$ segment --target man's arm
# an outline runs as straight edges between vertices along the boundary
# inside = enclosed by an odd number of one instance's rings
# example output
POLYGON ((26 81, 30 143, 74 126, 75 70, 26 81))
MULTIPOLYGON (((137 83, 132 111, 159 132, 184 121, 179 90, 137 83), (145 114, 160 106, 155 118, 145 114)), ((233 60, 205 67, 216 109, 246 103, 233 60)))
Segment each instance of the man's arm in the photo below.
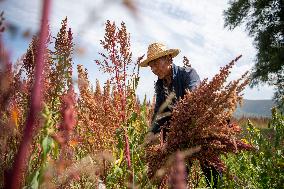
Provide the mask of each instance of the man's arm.
POLYGON ((195 89, 200 83, 200 78, 195 69, 191 68, 185 68, 185 73, 184 71, 183 77, 184 85, 185 89, 189 89, 191 91, 195 89))

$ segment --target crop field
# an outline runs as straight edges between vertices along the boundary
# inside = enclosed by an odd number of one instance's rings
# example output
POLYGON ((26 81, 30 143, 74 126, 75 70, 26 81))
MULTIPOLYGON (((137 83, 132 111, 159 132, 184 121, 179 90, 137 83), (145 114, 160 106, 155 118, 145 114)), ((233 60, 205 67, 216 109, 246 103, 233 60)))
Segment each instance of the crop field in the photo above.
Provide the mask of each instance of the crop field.
POLYGON ((152 124, 157 118, 152 119, 155 104, 155 100, 139 99, 136 91, 139 80, 139 64, 144 57, 133 60, 130 37, 125 22, 117 23, 107 20, 105 24, 105 34, 99 45, 104 49, 100 54, 100 58, 92 63, 103 73, 108 76, 107 82, 101 83, 98 79, 94 85, 90 81, 90 76, 84 65, 74 66, 73 56, 74 50, 73 32, 69 27, 67 18, 62 20, 60 30, 55 34, 50 32, 46 24, 48 9, 43 14, 41 30, 39 35, 33 37, 24 56, 18 62, 11 62, 5 45, 0 35, 0 138, 0 188, 146 188, 208 188, 200 163, 207 162, 222 173, 218 183, 218 188, 246 188, 253 189, 284 188, 284 115, 274 107, 271 118, 248 118, 234 119, 232 116, 237 106, 242 100, 242 92, 249 82, 248 73, 244 73, 239 79, 227 82, 231 69, 241 56, 237 57, 220 69, 212 79, 204 79, 196 90, 186 93, 183 99, 179 100, 174 108, 166 141, 158 134, 149 139, 148 134, 152 124), (78 75, 76 80, 73 73, 76 68, 78 75))

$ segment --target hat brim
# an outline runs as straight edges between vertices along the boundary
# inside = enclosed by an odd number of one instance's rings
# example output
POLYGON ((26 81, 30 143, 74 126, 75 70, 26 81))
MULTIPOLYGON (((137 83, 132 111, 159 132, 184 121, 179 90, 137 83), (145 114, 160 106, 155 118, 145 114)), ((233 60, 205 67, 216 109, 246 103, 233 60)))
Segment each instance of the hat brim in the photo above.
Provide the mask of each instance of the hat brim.
POLYGON ((148 64, 149 62, 159 58, 167 55, 172 55, 170 56, 175 57, 179 54, 180 50, 178 49, 168 49, 170 50, 166 50, 162 52, 158 53, 151 57, 147 57, 147 59, 146 59, 139 64, 140 67, 146 67, 150 65, 148 64))

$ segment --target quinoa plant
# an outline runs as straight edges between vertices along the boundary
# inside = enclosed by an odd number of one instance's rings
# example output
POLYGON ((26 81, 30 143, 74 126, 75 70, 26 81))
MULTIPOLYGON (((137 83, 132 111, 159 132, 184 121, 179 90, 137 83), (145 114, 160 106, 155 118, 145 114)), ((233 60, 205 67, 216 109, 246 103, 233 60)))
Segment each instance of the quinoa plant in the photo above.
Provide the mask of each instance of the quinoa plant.
POLYGON ((223 175, 225 176, 224 183, 225 187, 234 188, 283 188, 284 176, 283 178, 284 164, 284 159, 283 148, 284 140, 283 136, 284 128, 284 116, 276 108, 272 108, 272 118, 269 124, 269 128, 259 128, 254 126, 249 120, 245 126, 246 130, 244 137, 242 140, 249 144, 254 145, 255 149, 253 151, 243 152, 234 156, 230 155, 227 157, 223 157, 226 164, 229 172, 223 175))
POLYGON ((158 170, 166 169, 165 173, 168 172, 165 164, 170 156, 178 150, 187 150, 199 147, 199 150, 187 157, 186 156, 186 161, 192 162, 197 159, 200 163, 206 162, 220 171, 225 171, 225 165, 219 157, 220 154, 237 153, 243 150, 251 149, 252 146, 241 141, 237 137, 241 130, 240 126, 236 123, 232 123, 228 124, 228 120, 232 118, 232 115, 238 104, 242 98, 241 92, 248 83, 247 74, 246 72, 239 80, 232 81, 225 85, 226 80, 230 73, 230 70, 235 63, 240 57, 239 56, 224 67, 221 68, 219 73, 215 75, 211 81, 205 80, 201 82, 200 86, 195 90, 191 92, 188 91, 183 98, 178 101, 173 111, 171 120, 169 124, 169 132, 166 141, 162 146, 158 145, 152 145, 147 150, 147 160, 149 163, 149 175, 152 179, 156 175, 158 170))

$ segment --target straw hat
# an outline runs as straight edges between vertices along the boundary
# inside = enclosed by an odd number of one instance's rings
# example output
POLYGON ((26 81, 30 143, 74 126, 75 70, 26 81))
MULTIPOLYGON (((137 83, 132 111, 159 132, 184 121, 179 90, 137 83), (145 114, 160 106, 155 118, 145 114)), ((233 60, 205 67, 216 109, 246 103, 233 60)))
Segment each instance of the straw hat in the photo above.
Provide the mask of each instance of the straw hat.
POLYGON ((139 64, 141 68, 142 67, 147 67, 149 62, 151 61, 167 55, 171 55, 173 57, 177 56, 179 54, 180 50, 178 49, 167 49, 166 45, 165 45, 161 43, 153 43, 148 46, 147 57, 146 59, 139 64))

